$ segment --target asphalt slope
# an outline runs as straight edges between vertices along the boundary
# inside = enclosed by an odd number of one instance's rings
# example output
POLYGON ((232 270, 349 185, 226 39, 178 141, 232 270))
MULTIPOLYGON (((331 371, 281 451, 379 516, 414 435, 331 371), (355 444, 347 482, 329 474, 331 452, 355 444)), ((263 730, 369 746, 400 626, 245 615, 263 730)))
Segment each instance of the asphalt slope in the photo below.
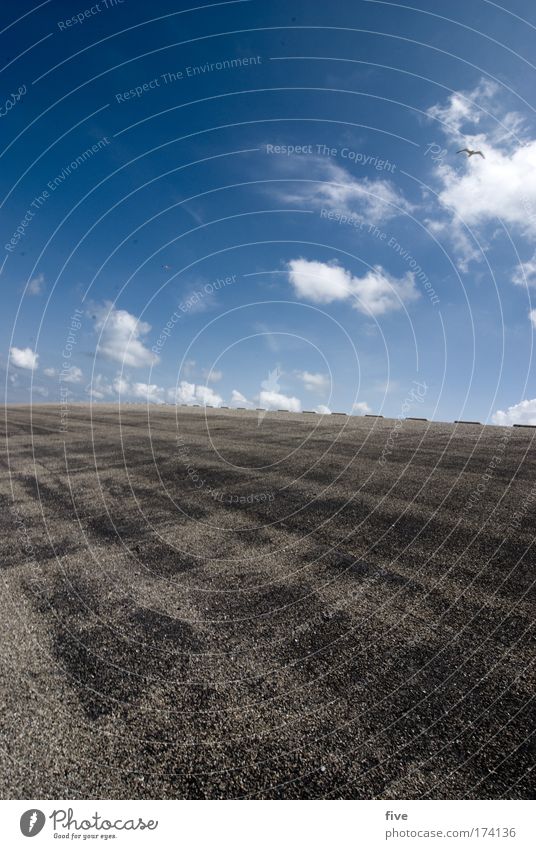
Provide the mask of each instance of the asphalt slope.
POLYGON ((3 426, 0 485, 2 734, 5 750, 0 769, 3 798, 529 798, 531 790, 536 484, 535 430, 365 418, 188 408, 72 405, 62 433, 58 406, 8 407, 3 426))

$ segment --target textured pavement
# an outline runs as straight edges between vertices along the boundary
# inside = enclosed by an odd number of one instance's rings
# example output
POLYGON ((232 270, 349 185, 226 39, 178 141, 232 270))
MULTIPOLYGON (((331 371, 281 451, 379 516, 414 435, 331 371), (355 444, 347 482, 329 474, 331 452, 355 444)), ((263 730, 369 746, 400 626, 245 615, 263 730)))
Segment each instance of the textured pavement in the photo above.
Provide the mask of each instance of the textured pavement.
POLYGON ((61 432, 58 406, 7 408, 1 462, 1 721, 4 751, 0 768, 3 798, 530 798, 533 729, 534 581, 536 518, 536 430, 350 417, 191 408, 72 405, 61 432))

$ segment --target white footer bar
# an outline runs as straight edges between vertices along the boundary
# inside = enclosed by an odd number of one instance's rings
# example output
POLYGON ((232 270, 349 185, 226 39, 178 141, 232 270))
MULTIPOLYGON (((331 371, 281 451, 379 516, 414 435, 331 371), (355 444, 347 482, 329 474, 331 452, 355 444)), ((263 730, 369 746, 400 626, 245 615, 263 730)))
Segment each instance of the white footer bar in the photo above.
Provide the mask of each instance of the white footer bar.
POLYGON ((6 847, 21 846, 104 845, 122 847, 138 846, 234 849, 305 849, 398 847, 445 848, 459 849, 496 846, 502 849, 527 849, 534 846, 534 803, 527 801, 333 801, 141 801, 34 800, 0 802, 1 841, 6 847))

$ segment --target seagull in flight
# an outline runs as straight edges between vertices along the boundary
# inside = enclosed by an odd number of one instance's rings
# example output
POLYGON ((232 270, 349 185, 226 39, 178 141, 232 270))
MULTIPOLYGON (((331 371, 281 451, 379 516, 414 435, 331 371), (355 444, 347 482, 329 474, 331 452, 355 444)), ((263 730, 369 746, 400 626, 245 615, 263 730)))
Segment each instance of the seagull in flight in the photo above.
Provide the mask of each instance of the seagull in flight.
POLYGON ((458 151, 457 150, 457 154, 463 153, 464 152, 467 154, 468 158, 475 155, 479 155, 483 158, 485 159, 485 157, 481 150, 472 150, 468 148, 465 148, 458 151))

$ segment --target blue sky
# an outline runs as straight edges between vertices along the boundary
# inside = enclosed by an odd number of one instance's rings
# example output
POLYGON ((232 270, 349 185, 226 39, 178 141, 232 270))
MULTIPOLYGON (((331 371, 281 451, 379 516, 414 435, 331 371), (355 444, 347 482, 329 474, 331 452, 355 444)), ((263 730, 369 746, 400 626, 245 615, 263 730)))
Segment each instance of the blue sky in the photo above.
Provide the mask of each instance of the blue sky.
POLYGON ((187 403, 425 416, 441 420, 465 418, 501 424, 536 423, 536 385, 532 338, 536 327, 536 125, 534 111, 536 9, 524 0, 509 2, 507 11, 487 0, 455 0, 446 6, 425 0, 409 5, 381 2, 228 2, 196 9, 178 2, 4 3, 0 24, 4 61, 0 103, 2 207, 2 372, 8 401, 41 403, 62 401, 187 403), (456 153, 464 147, 483 151, 484 157, 456 153))

